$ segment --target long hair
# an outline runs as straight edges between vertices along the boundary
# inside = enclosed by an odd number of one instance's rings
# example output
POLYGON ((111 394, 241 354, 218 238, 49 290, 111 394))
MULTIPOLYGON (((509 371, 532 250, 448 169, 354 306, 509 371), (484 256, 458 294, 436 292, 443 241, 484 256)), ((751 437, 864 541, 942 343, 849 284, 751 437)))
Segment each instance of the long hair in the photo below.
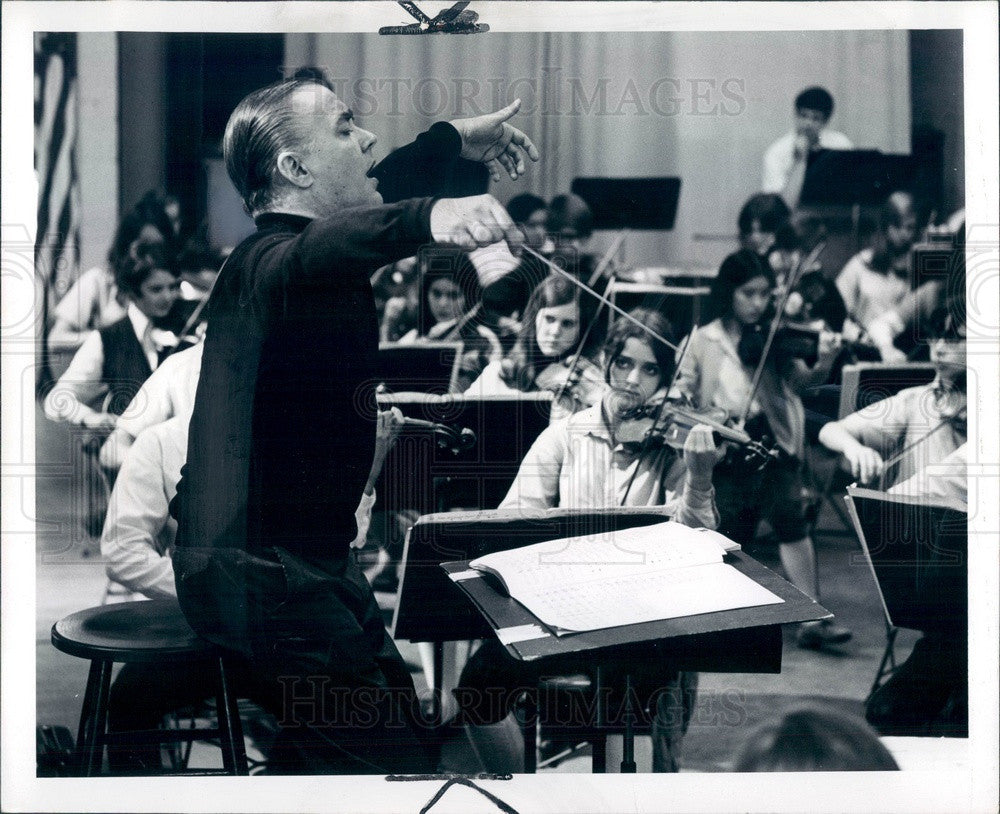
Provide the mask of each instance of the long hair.
MULTIPOLYGON (((661 371, 661 384, 666 384, 673 377, 675 362, 675 354, 673 349, 663 344, 630 320, 620 317, 612 326, 605 341, 603 351, 605 381, 610 381, 610 370, 614 362, 623 351, 628 339, 634 338, 649 346, 661 371)), ((673 327, 666 317, 658 311, 644 308, 637 308, 628 313, 637 321, 672 343, 677 344, 673 327)))
POLYGON ((762 276, 766 278, 772 287, 776 284, 775 275, 766 259, 749 249, 741 249, 725 258, 711 284, 708 305, 709 319, 723 318, 732 315, 734 293, 738 288, 756 277, 762 276))
POLYGON ((428 301, 430 288, 435 281, 444 279, 454 283, 463 294, 465 301, 464 312, 472 307, 481 298, 481 291, 476 270, 466 252, 460 248, 449 244, 436 244, 421 249, 418 259, 421 274, 420 293, 420 302, 417 325, 419 336, 425 337, 435 324, 428 301))
MULTIPOLYGON (((521 328, 514 346, 504 361, 501 377, 509 386, 525 391, 531 390, 542 365, 567 358, 575 353, 584 334, 594 318, 596 307, 591 297, 581 297, 579 289, 562 277, 553 275, 544 279, 533 291, 526 306, 521 328), (578 305, 580 337, 558 360, 544 358, 538 348, 535 327, 536 317, 541 309, 562 306, 570 303, 578 305)), ((601 331, 596 324, 587 339, 582 354, 591 358, 601 343, 601 331)))
POLYGON ((282 150, 299 144, 303 137, 297 124, 298 116, 291 108, 291 96, 300 89, 312 87, 318 89, 330 86, 322 80, 310 76, 279 81, 250 93, 235 108, 228 121, 223 139, 223 153, 228 174, 244 202, 244 209, 251 215, 272 203, 274 194, 273 185, 278 156, 282 150))

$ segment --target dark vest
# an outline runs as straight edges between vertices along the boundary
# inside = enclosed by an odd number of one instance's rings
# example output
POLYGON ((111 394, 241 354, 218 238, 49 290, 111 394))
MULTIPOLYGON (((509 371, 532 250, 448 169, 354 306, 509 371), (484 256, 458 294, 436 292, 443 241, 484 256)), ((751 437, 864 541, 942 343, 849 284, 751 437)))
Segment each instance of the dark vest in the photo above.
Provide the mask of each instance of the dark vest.
POLYGON ((152 371, 145 353, 135 333, 130 320, 127 316, 100 331, 103 349, 102 380, 108 385, 110 392, 107 411, 112 414, 119 415, 123 412, 152 371))

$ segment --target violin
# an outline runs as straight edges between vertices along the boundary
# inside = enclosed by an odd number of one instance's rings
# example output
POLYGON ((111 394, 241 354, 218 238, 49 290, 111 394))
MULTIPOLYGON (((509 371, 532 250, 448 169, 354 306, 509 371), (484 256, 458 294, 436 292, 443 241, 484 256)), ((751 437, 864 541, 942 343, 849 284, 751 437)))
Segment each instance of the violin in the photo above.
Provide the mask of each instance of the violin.
POLYGON ((627 413, 616 429, 615 437, 618 442, 627 445, 642 446, 651 444, 664 445, 681 452, 690 432, 697 425, 710 426, 716 444, 728 442, 736 446, 742 453, 742 462, 754 469, 760 469, 777 456, 776 451, 751 438, 746 432, 723 423, 727 417, 726 411, 719 409, 695 410, 678 400, 668 400, 664 402, 649 402, 627 413))
POLYGON ((575 364, 566 361, 551 363, 535 377, 535 387, 540 390, 553 392, 555 400, 572 412, 582 408, 592 406, 601 400, 610 387, 604 380, 600 370, 597 366, 581 357, 575 364))

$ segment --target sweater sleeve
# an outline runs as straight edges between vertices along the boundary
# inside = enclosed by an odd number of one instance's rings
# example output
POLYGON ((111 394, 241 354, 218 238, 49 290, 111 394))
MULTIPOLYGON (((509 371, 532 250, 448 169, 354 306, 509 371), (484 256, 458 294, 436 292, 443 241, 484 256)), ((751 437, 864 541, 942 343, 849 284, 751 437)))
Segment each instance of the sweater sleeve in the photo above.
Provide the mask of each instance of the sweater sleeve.
POLYGON ((363 272, 366 276, 375 269, 417 253, 420 247, 431 241, 430 212, 433 202, 431 198, 419 198, 388 205, 344 209, 332 217, 313 221, 289 244, 279 244, 277 251, 288 251, 285 265, 290 283, 295 278, 314 283, 325 281, 336 287, 338 275, 347 272, 363 272))
POLYGON ((452 165, 458 159, 461 149, 461 137, 453 126, 444 122, 437 122, 427 131, 419 135, 414 142, 393 152, 377 165, 372 173, 379 183, 379 189, 385 203, 391 203, 414 197, 425 197, 441 195, 452 165))

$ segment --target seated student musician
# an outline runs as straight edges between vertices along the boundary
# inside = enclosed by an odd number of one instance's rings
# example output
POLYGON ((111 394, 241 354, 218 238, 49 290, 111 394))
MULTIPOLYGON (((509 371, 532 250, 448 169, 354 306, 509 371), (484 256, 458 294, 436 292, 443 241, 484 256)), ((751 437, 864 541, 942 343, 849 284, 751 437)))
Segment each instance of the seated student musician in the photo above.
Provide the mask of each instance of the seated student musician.
MULTIPOLYGON (((586 250, 594 230, 594 214, 584 199, 572 193, 555 196, 549 204, 547 223, 548 232, 554 244, 552 260, 584 282, 589 282, 596 264, 596 258, 586 250)), ((607 285, 607 279, 594 282, 597 289, 602 294, 607 285)))
POLYGON ((946 240, 950 237, 953 251, 945 276, 931 278, 905 294, 896 306, 877 315, 867 328, 871 340, 878 348, 884 362, 900 363, 907 360, 918 361, 926 358, 927 347, 924 340, 934 333, 935 326, 941 324, 944 315, 965 308, 965 232, 964 213, 957 213, 962 219, 954 225, 954 231, 943 231, 946 240))
MULTIPOLYGON (((604 393, 599 403, 550 425, 532 444, 500 509, 541 509, 553 507, 596 508, 623 506, 668 506, 675 521, 694 527, 716 528, 718 517, 712 484, 712 469, 718 457, 710 429, 702 424, 691 429, 681 453, 663 444, 643 447, 635 438, 622 442, 632 412, 662 396, 674 370, 673 350, 652 339, 642 328, 623 318, 614 323, 604 347, 604 393)), ((653 731, 653 771, 676 771, 681 739, 690 719, 697 682, 696 674, 671 672, 659 667, 640 668, 634 663, 630 668, 640 701, 655 708, 653 731)), ((506 686, 512 690, 506 697, 513 701, 514 689, 537 686, 538 668, 511 661, 493 639, 488 641, 472 656, 460 678, 459 705, 477 696, 465 688, 506 686)), ((670 325, 660 313, 639 308, 630 315, 662 337, 672 337, 670 325)), ((474 707, 462 710, 467 723, 494 724, 507 715, 507 709, 474 707)), ((580 663, 555 666, 547 662, 546 672, 580 673, 580 663)), ((512 767, 520 766, 519 739, 512 744, 512 767)))
POLYGON ((430 341, 459 341, 463 343, 456 391, 463 392, 482 373, 495 351, 498 341, 489 327, 484 324, 481 312, 481 292, 476 270, 467 253, 455 246, 441 244, 422 248, 418 258, 420 278, 420 304, 417 314, 417 325, 398 340, 401 345, 430 341))
POLYGON ((740 210, 737 223, 741 248, 752 250, 762 256, 766 256, 775 244, 779 230, 788 225, 791 219, 791 212, 780 195, 772 193, 758 193, 750 197, 740 210))
POLYGON ((917 231, 917 216, 912 195, 898 190, 890 195, 879 210, 878 228, 871 247, 863 250, 848 261, 836 278, 835 283, 844 301, 851 323, 845 331, 850 339, 867 332, 874 321, 881 315, 897 306, 910 290, 910 257, 917 231))
POLYGON ((774 193, 780 195, 790 207, 795 208, 799 203, 809 157, 820 149, 849 150, 853 148, 851 141, 844 135, 827 127, 834 108, 834 100, 830 93, 822 87, 814 86, 801 91, 795 99, 795 127, 772 144, 765 153, 763 163, 762 190, 766 193, 774 193))
MULTIPOLYGON (((818 439, 831 450, 844 454, 858 482, 888 485, 890 494, 968 505, 965 328, 959 319, 945 319, 929 349, 937 371, 932 384, 908 389, 822 428, 818 439)), ((865 718, 884 735, 968 736, 968 704, 967 644, 963 638, 938 631, 921 636, 908 659, 893 672, 892 677, 868 698, 865 718)))
MULTIPOLYGON (((716 467, 714 480, 721 514, 720 531, 743 545, 751 542, 760 519, 767 518, 774 529, 782 565, 790 582, 814 599, 819 592, 815 553, 803 507, 802 463, 804 454, 805 418, 800 392, 825 380, 839 348, 839 337, 829 332, 820 333, 817 363, 810 369, 802 360, 762 354, 772 315, 771 303, 776 278, 767 262, 754 252, 743 249, 725 258, 711 287, 710 309, 716 318, 690 335, 677 380, 678 392, 700 409, 718 408, 737 421, 747 418, 745 429, 753 438, 773 438, 779 456, 760 473, 744 472, 739 462, 726 461, 716 467)), ((825 620, 801 624, 798 634, 799 646, 815 648, 848 640, 852 634, 847 629, 825 620)))
POLYGON ((138 239, 145 243, 160 242, 169 243, 175 238, 180 216, 179 205, 175 198, 158 196, 152 190, 120 220, 108 253, 108 265, 91 267, 79 276, 54 309, 54 321, 48 336, 49 347, 53 350, 77 350, 92 331, 107 327, 126 316, 127 303, 124 294, 116 285, 115 270, 129 254, 130 248, 138 239))
POLYGON ((78 424, 97 431, 114 429, 117 417, 131 401, 142 384, 177 343, 176 332, 180 331, 194 304, 179 300, 179 275, 163 243, 144 244, 140 242, 134 245, 117 269, 117 285, 129 301, 127 315, 113 324, 90 334, 78 350, 68 368, 45 399, 44 408, 46 416, 52 420, 78 424), (94 407, 102 398, 107 406, 94 407))
POLYGON ((591 325, 596 311, 592 298, 581 296, 578 288, 562 277, 549 276, 540 283, 529 300, 518 337, 510 353, 502 360, 493 358, 467 392, 473 395, 504 395, 548 390, 560 395, 559 404, 553 406, 553 418, 597 403, 604 388, 600 371, 595 361, 600 342, 600 327, 591 325), (576 371, 570 371, 570 365, 579 351, 576 371), (563 387, 571 373, 577 381, 563 387))
POLYGON ((748 737, 736 760, 734 772, 896 771, 900 768, 887 748, 879 741, 877 733, 863 721, 834 708, 817 705, 805 705, 792 708, 755 728, 748 737))
MULTIPOLYGON (((109 578, 132 591, 153 599, 177 597, 171 554, 177 527, 167 508, 174 497, 187 452, 189 414, 175 416, 140 432, 124 461, 111 494, 101 540, 101 551, 109 578)), ((123 666, 112 686, 109 701, 109 728, 113 733, 155 728, 166 713, 201 701, 206 695, 205 688, 213 686, 214 674, 211 664, 149 665, 134 662, 123 666)), ((359 533, 351 545, 355 551, 364 545, 376 497, 374 487, 385 459, 402 427, 403 417, 397 408, 378 413, 375 454, 369 476, 355 515, 359 533)), ((133 744, 109 749, 110 768, 116 774, 149 774, 160 770, 160 748, 133 744)), ((236 693, 253 697, 253 686, 243 671, 235 670, 236 693)))
POLYGON ((830 450, 844 455, 856 480, 861 484, 878 483, 887 488, 906 481, 926 467, 942 461, 967 442, 966 411, 967 407, 966 382, 965 327, 961 320, 949 315, 945 319, 930 347, 930 356, 936 370, 935 380, 927 385, 905 389, 890 398, 877 402, 838 421, 828 423, 820 430, 819 441, 830 450), (895 459, 895 466, 886 466, 886 459, 895 459))
POLYGON ((468 259, 467 253, 454 246, 443 244, 423 248, 418 258, 420 295, 416 326, 399 338, 399 343, 412 343, 423 340, 428 341, 440 340, 448 336, 479 301, 479 286, 475 268, 468 259))

